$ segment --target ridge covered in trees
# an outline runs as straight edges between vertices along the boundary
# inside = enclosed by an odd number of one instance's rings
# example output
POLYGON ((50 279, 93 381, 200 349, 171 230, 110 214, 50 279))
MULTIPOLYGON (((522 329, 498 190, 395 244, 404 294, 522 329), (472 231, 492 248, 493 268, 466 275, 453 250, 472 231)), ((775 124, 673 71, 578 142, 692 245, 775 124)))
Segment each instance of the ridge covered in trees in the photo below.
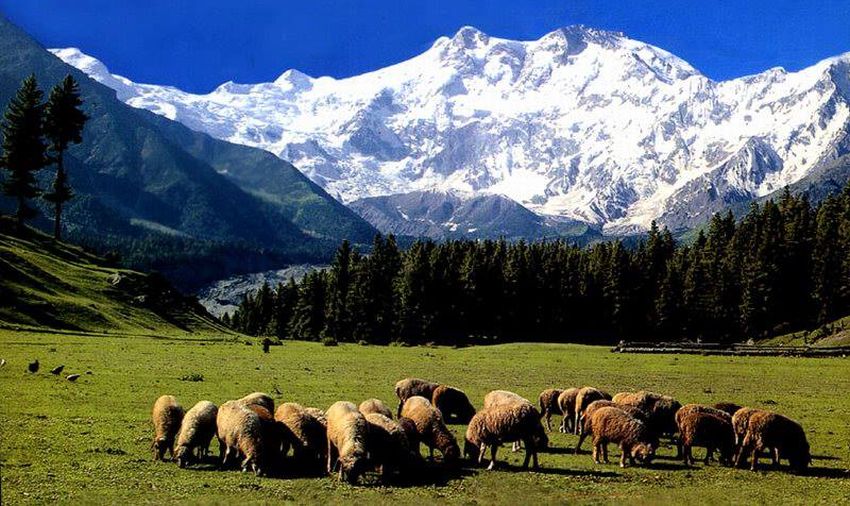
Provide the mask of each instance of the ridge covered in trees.
POLYGON ((646 238, 630 249, 620 241, 600 243, 584 248, 561 241, 527 242, 488 241, 417 241, 401 252, 393 237, 376 236, 370 255, 361 255, 344 242, 328 270, 312 272, 299 282, 291 281, 273 288, 267 285, 245 298, 234 314, 224 316, 227 324, 244 333, 289 339, 420 343, 465 344, 491 341, 612 342, 624 339, 659 341, 690 339, 724 343, 763 337, 824 324, 850 311, 850 187, 813 207, 805 195, 797 196, 786 190, 781 199, 753 205, 740 222, 731 213, 717 214, 691 244, 677 244, 670 232, 653 224, 646 238))

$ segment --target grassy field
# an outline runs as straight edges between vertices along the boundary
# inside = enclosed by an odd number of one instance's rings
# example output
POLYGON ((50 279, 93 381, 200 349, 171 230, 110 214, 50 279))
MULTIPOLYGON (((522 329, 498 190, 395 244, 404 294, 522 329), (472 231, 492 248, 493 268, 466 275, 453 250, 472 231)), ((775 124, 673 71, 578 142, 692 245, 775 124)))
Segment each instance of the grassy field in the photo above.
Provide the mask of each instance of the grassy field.
MULTIPOLYGON (((604 502, 666 503, 698 500, 702 503, 850 503, 850 362, 846 359, 744 358, 612 354, 606 348, 563 345, 517 344, 460 349, 357 346, 324 347, 314 343, 286 343, 264 356, 259 346, 243 342, 137 337, 96 336, 0 331, 0 357, 8 362, 0 371, 0 447, 3 504, 187 502, 191 503, 340 502, 392 501, 397 502, 505 503, 604 502), (699 465, 689 470, 670 458, 675 450, 666 446, 652 467, 619 469, 616 464, 594 465, 589 454, 573 455, 564 449, 575 444, 575 436, 552 434, 552 453, 542 454, 540 472, 524 472, 517 468, 523 455, 504 449, 499 453, 508 462, 495 472, 468 468, 449 475, 433 470, 416 486, 384 487, 368 476, 366 486, 350 487, 330 478, 258 478, 249 473, 214 470, 211 466, 181 470, 174 464, 151 461, 149 409, 157 396, 171 392, 187 407, 204 398, 218 403, 261 389, 283 400, 324 407, 341 398, 358 402, 372 395, 394 405, 393 383, 404 376, 420 376, 463 387, 477 405, 488 390, 506 387, 532 399, 546 386, 591 384, 615 391, 645 388, 672 394, 684 402, 731 401, 778 410, 804 423, 815 457, 809 476, 794 476, 782 471, 751 471, 699 465), (74 384, 45 372, 57 364, 66 364, 66 373, 92 371, 74 384), (28 361, 39 358, 43 370, 35 375, 25 372, 28 361), (203 381, 181 380, 192 373, 203 375, 203 381)), ((452 426, 459 436, 465 427, 452 426)))

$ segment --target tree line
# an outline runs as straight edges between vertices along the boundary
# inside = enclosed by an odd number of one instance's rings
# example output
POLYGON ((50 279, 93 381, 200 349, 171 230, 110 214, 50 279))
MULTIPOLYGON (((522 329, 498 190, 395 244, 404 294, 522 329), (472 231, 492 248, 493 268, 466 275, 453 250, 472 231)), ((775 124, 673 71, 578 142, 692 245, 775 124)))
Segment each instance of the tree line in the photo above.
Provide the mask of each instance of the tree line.
POLYGON ((314 271, 301 280, 272 287, 268 285, 245 297, 234 313, 223 316, 226 324, 249 335, 308 340, 460 344, 503 341, 535 341, 608 343, 623 339, 662 341, 687 339, 711 342, 732 342, 821 326, 850 312, 850 185, 844 191, 813 206, 805 195, 792 195, 787 189, 780 199, 753 205, 740 221, 729 212, 715 215, 693 240, 679 245, 668 230, 653 224, 646 237, 630 248, 620 240, 580 247, 561 240, 528 243, 499 240, 434 242, 420 239, 401 252, 393 236, 376 236, 370 254, 360 254, 344 241, 328 269, 314 271))
POLYGON ((53 87, 46 102, 42 101, 44 96, 33 74, 25 79, 6 109, 0 129, 3 138, 0 156, 0 168, 5 175, 2 181, 2 192, 16 201, 15 219, 19 230, 24 228, 26 221, 35 217, 38 213, 29 201, 39 196, 52 205, 54 210, 54 239, 61 240, 61 220, 63 205, 74 196, 64 165, 64 155, 69 145, 82 142, 82 131, 87 118, 81 109, 82 103, 78 85, 70 74, 53 87), (35 174, 54 163, 57 170, 52 183, 46 192, 38 188, 35 174))

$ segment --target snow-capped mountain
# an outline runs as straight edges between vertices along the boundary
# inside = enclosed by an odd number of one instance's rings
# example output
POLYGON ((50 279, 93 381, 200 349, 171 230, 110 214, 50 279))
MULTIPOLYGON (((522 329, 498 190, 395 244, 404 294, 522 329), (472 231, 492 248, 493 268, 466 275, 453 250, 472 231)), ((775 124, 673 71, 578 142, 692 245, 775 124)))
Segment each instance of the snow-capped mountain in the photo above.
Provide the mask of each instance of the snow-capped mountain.
POLYGON ((690 224, 718 205, 763 196, 804 177, 812 168, 850 151, 850 52, 792 74, 778 67, 753 76, 719 82, 711 80, 684 61, 663 50, 620 34, 579 26, 556 30, 535 41, 515 41, 491 37, 469 26, 436 41, 429 50, 405 62, 348 79, 314 78, 290 69, 272 83, 248 84, 225 83, 207 95, 189 94, 173 87, 135 83, 110 73, 103 64, 73 48, 52 50, 59 57, 116 90, 119 98, 133 106, 150 110, 221 139, 265 149, 287 160, 344 202, 371 197, 431 191, 476 197, 493 194, 507 196, 536 213, 598 225, 613 233, 644 227, 656 217, 675 226, 690 224))

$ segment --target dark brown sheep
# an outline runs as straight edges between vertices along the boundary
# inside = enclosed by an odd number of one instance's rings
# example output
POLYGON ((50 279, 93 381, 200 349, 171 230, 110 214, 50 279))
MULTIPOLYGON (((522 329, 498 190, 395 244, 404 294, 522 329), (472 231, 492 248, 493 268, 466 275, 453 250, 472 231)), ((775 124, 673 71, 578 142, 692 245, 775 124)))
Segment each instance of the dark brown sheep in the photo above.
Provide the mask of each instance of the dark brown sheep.
POLYGON ((595 411, 588 421, 588 431, 593 434, 593 442, 594 446, 593 455, 594 462, 600 463, 600 456, 608 463, 607 443, 614 443, 619 445, 621 451, 620 466, 625 467, 627 457, 633 466, 636 460, 642 463, 649 463, 654 456, 657 440, 644 423, 630 415, 621 409, 614 407, 605 407, 595 411))
POLYGON ((465 393, 461 390, 447 385, 439 385, 433 392, 431 400, 433 406, 438 409, 446 422, 453 421, 457 423, 467 424, 475 414, 476 410, 465 393))
POLYGON ((682 447, 682 453, 685 465, 692 465, 694 461, 691 450, 693 446, 706 447, 706 453, 704 463, 708 465, 714 450, 719 450, 721 463, 728 465, 732 463, 734 448, 734 433, 731 420, 727 413, 705 406, 692 407, 695 405, 687 405, 677 412, 676 419, 678 424, 682 447), (708 408, 703 410, 698 408, 708 408))
POLYGON ((425 397, 415 396, 408 399, 403 407, 401 416, 412 420, 416 427, 418 441, 425 444, 429 449, 431 458, 433 458, 433 451, 436 447, 442 453, 445 462, 454 462, 459 458, 460 450, 455 437, 447 427, 440 413, 425 397))
POLYGON ((418 453, 414 454, 407 436, 405 432, 400 425, 389 417, 379 413, 370 413, 365 415, 368 426, 366 445, 370 461, 374 465, 379 468, 382 479, 387 479, 396 473, 403 474, 413 469, 414 463, 421 461, 421 457, 418 453))
POLYGON ((411 397, 416 396, 421 396, 430 401, 432 399, 434 390, 439 386, 437 383, 417 378, 406 378, 395 383, 395 393, 399 400, 399 404, 397 410, 397 417, 402 415, 401 414, 404 403, 411 397))
POLYGON ((282 452, 284 456, 288 451, 288 447, 292 446, 294 458, 301 463, 311 467, 317 467, 325 460, 327 447, 327 439, 326 426, 315 416, 315 412, 303 407, 299 403, 282 403, 277 409, 274 416, 275 420, 286 428, 283 432, 287 441, 282 446, 282 452))
POLYGON ((747 430, 737 457, 736 465, 746 461, 748 455, 752 454, 751 470, 756 470, 759 452, 768 449, 772 449, 773 466, 778 466, 782 458, 787 459, 792 469, 797 472, 803 472, 811 462, 810 447, 803 429, 799 423, 782 415, 768 411, 759 410, 750 415, 747 430))
POLYGON ((550 388, 541 392, 538 397, 540 408, 541 416, 545 418, 547 431, 551 431, 551 424, 550 420, 552 415, 563 415, 560 407, 558 403, 558 398, 563 391, 562 389, 550 388))
POLYGON ((633 406, 624 405, 618 404, 613 401, 603 399, 592 402, 587 408, 583 414, 579 422, 580 436, 575 448, 575 454, 579 453, 582 444, 586 437, 591 434, 588 420, 596 410, 606 407, 614 407, 622 410, 639 420, 645 423, 647 419, 647 414, 641 410, 633 406))
POLYGON ((743 407, 735 403, 727 402, 719 402, 712 405, 713 408, 717 409, 726 413, 731 417, 739 410, 743 407))

